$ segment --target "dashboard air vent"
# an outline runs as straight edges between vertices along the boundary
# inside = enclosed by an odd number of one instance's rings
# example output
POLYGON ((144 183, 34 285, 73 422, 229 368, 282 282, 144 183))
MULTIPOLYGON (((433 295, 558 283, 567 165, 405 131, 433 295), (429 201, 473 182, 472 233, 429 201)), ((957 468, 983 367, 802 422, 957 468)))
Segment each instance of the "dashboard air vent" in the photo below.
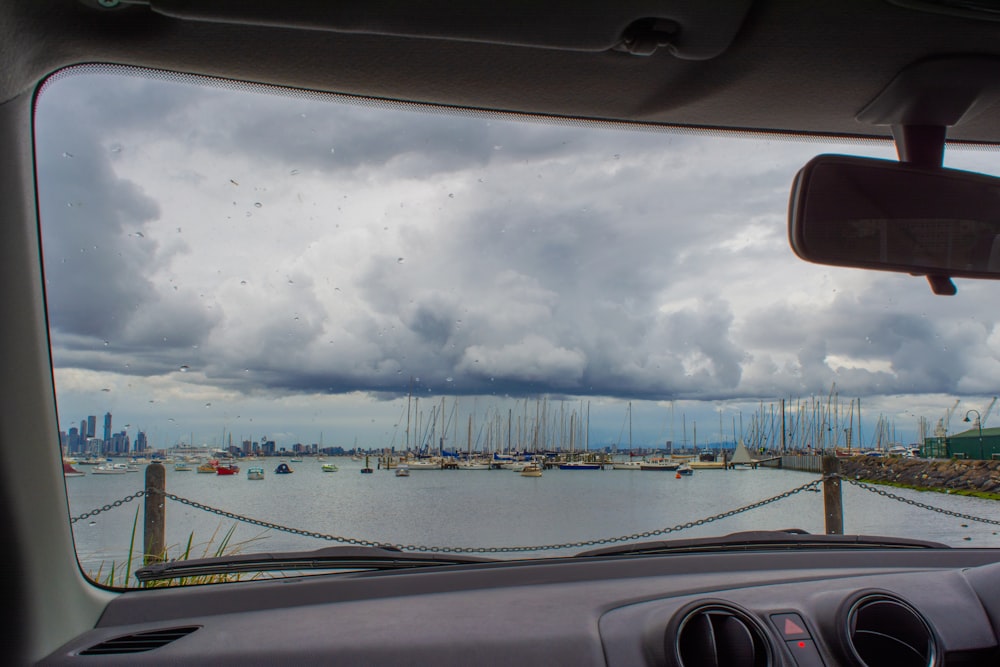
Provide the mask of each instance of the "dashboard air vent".
POLYGON ((696 607, 686 613, 678 626, 675 640, 667 639, 668 652, 672 649, 679 664, 685 667, 763 667, 770 664, 770 646, 761 627, 746 612, 728 605, 714 603, 696 607))
POLYGON ((923 618, 913 607, 899 599, 883 594, 870 594, 859 599, 851 606, 847 616, 848 644, 855 657, 864 665, 871 667, 890 664, 900 667, 930 667, 936 664, 936 642, 931 628, 923 618))
POLYGON ((182 627, 136 633, 107 640, 84 650, 79 652, 79 655, 113 655, 145 652, 164 646, 197 630, 199 626, 182 627))

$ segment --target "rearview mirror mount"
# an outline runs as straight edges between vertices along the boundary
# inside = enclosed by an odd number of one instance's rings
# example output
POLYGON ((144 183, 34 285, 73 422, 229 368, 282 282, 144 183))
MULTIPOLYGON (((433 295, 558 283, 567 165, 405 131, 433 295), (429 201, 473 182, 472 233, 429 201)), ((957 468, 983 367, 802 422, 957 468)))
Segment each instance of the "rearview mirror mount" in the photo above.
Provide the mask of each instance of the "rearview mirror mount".
POLYGON ((789 208, 789 239, 793 250, 801 259, 818 264, 900 272, 927 276, 936 294, 955 294, 951 278, 1000 279, 1000 178, 969 172, 875 159, 822 154, 804 165, 793 182, 789 208))

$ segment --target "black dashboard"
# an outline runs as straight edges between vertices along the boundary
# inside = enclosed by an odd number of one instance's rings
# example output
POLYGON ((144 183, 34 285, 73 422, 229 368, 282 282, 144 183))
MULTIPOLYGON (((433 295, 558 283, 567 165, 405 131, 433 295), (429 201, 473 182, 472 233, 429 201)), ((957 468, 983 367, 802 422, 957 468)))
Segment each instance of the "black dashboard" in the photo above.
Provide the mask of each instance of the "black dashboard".
POLYGON ((846 549, 838 548, 565 559, 282 578, 231 584, 139 591, 122 595, 109 605, 97 626, 51 654, 40 664, 231 664, 640 665, 985 665, 1000 661, 1000 553, 973 549, 846 549))

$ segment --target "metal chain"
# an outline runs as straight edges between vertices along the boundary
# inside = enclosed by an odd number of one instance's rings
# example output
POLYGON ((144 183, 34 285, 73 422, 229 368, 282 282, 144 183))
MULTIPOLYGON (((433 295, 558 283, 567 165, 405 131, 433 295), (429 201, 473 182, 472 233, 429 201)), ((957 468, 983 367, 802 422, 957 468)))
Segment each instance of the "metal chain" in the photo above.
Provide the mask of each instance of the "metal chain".
MULTIPOLYGON (((815 490, 826 478, 820 478, 775 496, 705 518, 655 530, 614 537, 534 546, 483 547, 460 547, 394 544, 328 534, 289 527, 275 523, 256 519, 213 507, 169 493, 163 493, 164 497, 203 511, 244 523, 301 536, 361 546, 388 547, 411 552, 466 553, 517 553, 547 551, 607 545, 660 536, 707 524, 744 513, 773 503, 807 490, 815 490)), ((919 508, 962 519, 994 525, 1000 525, 1000 520, 988 519, 940 508, 903 497, 859 481, 834 474, 827 477, 842 479, 866 491, 919 508)), ((146 491, 139 491, 113 502, 70 519, 71 524, 92 517, 121 506, 146 495, 146 491)))
POLYGON ((926 504, 891 493, 859 481, 845 477, 844 480, 860 488, 875 494, 894 500, 913 506, 946 515, 967 520, 994 525, 1000 525, 1000 520, 987 519, 945 509, 926 504))
POLYGON ((76 517, 71 517, 70 522, 72 524, 84 519, 95 516, 107 511, 121 506, 145 495, 145 491, 139 491, 134 494, 126 496, 122 499, 82 514, 76 517))
POLYGON ((270 522, 255 519, 213 507, 168 493, 164 494, 166 498, 222 517, 266 528, 302 536, 354 545, 378 547, 390 547, 403 551, 414 552, 459 553, 516 553, 546 551, 594 546, 624 542, 663 535, 707 524, 753 510, 792 496, 803 491, 817 487, 823 480, 818 479, 780 494, 745 506, 708 517, 656 530, 615 537, 564 543, 533 546, 485 547, 462 547, 394 544, 340 536, 293 528, 270 522))

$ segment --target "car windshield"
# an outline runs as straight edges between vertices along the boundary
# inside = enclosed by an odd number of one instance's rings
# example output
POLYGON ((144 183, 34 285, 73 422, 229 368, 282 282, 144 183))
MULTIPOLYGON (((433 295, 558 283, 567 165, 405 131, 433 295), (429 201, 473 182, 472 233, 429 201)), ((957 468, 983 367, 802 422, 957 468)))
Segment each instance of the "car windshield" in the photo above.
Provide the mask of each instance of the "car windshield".
MULTIPOLYGON (((922 277, 812 265, 796 258, 786 236, 789 190, 799 168, 820 153, 896 158, 893 144, 563 121, 333 96, 123 68, 82 66, 52 76, 37 96, 35 137, 41 232, 52 363, 70 516, 81 568, 93 581, 113 586, 141 586, 132 574, 143 562, 307 550, 342 544, 526 559, 566 556, 598 547, 767 529, 825 533, 822 455, 835 456, 842 476, 843 532, 930 540, 953 546, 1000 547, 993 515, 1000 474, 989 462, 1000 450, 1000 418, 993 418, 1000 346, 993 309, 996 284, 959 280, 957 296, 935 296, 922 277), (160 529, 155 555, 144 540, 160 529)), ((948 149, 945 166, 997 174, 996 153, 948 149)), ((254 576, 245 574, 170 582, 207 583, 254 576)))

